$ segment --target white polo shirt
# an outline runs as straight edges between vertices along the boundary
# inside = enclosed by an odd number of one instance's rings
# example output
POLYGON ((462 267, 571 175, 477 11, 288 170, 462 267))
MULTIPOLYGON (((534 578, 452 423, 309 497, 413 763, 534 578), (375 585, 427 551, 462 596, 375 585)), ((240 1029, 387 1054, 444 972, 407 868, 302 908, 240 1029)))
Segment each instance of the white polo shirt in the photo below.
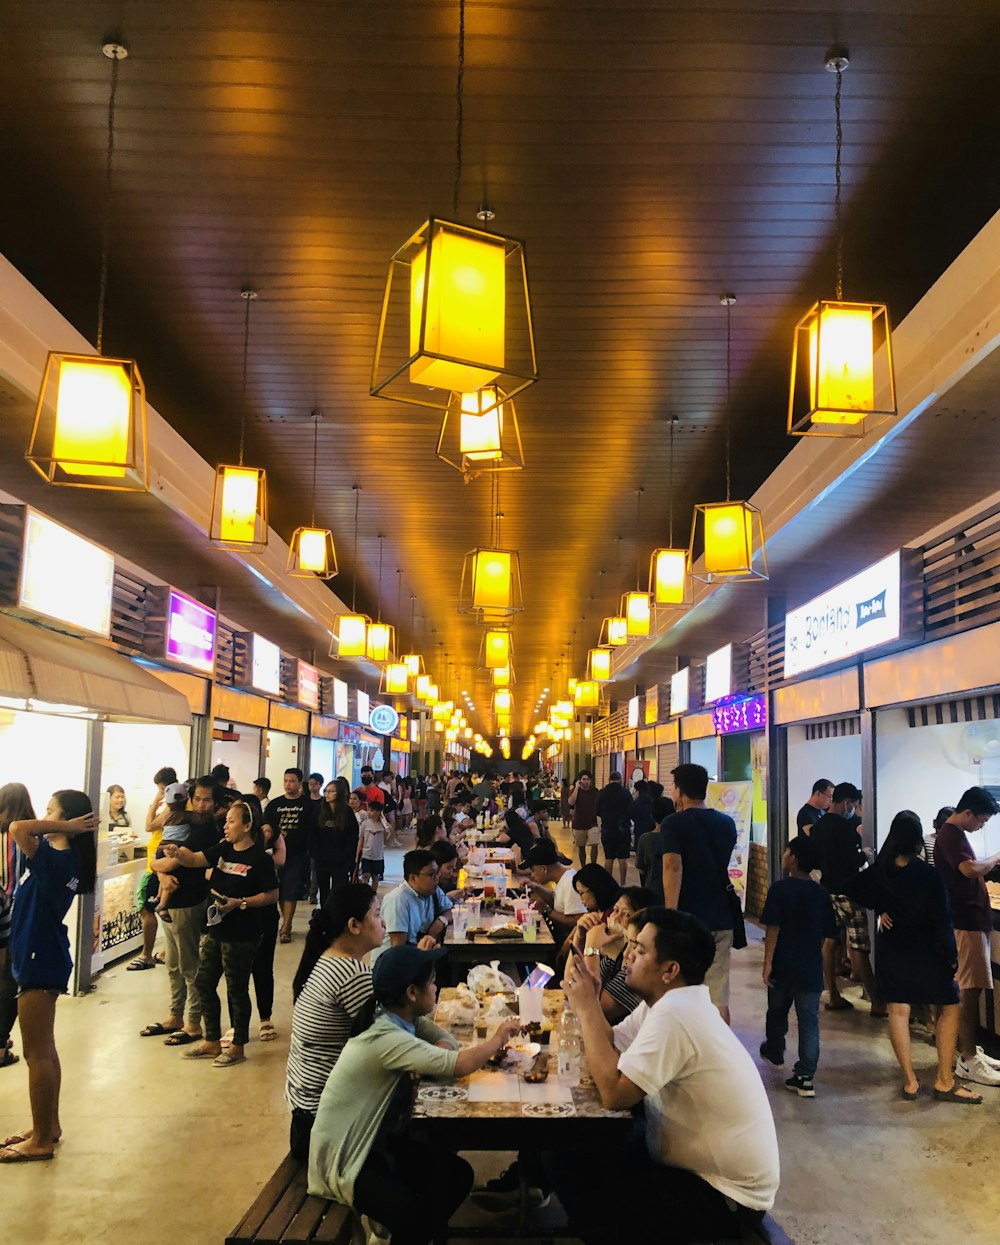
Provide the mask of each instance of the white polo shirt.
POLYGON ((752 1059, 712 1004, 706 985, 670 989, 651 1009, 645 1002, 613 1029, 614 1045, 621 1053, 618 1070, 645 1093, 647 1147, 652 1158, 664 1164, 692 1171, 725 1196, 750 1209, 765 1211, 772 1207, 779 1182, 779 1156, 772 1113, 761 1079, 752 1059))

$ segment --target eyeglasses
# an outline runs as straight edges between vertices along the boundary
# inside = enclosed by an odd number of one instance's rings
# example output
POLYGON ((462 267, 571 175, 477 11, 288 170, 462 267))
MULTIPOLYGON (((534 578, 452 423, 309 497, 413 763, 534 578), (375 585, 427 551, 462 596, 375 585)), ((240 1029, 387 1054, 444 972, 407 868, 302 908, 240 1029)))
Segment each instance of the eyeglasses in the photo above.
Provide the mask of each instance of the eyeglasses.
POLYGON ((439 870, 436 868, 430 871, 424 870, 417 875, 421 877, 433 878, 438 876, 439 870))

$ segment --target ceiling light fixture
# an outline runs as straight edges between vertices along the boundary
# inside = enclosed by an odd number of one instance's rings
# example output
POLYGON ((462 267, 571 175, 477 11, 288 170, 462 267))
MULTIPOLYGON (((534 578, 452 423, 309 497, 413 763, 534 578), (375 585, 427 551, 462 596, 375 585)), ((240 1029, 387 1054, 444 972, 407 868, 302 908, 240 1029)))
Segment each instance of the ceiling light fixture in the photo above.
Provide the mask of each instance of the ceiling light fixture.
POLYGON ((250 320, 250 308, 258 296, 256 290, 245 286, 240 292, 244 305, 244 331, 242 371, 240 433, 238 464, 234 465, 217 465, 208 543, 214 547, 246 552, 262 552, 268 542, 266 469, 244 465, 250 320))
POLYGON ((702 523, 703 571, 693 577, 708 584, 720 579, 732 582, 768 579, 762 517, 758 508, 747 501, 733 501, 731 495, 731 310, 736 300, 735 295, 724 292, 719 301, 726 309, 726 386, 724 414, 726 501, 717 503, 699 503, 694 508, 688 564, 693 567, 700 519, 702 523))
POLYGON ((863 437, 873 420, 897 416, 889 314, 885 304, 847 302, 843 300, 842 149, 843 139, 841 109, 842 77, 849 64, 848 49, 837 45, 826 52, 825 69, 835 74, 836 155, 835 160, 836 300, 819 300, 799 322, 794 333, 787 430, 792 435, 863 437))
POLYGON ((492 479, 493 517, 491 525, 491 547, 473 549, 465 555, 460 586, 458 612, 475 615, 481 623, 502 622, 524 609, 518 551, 501 547, 501 524, 504 514, 499 505, 499 481, 495 475, 492 479))
POLYGON ((46 362, 25 458, 49 484, 132 492, 149 491, 145 389, 135 360, 103 356, 104 323, 108 280, 115 135, 115 111, 120 62, 129 55, 125 44, 111 40, 102 45, 102 54, 111 61, 105 170, 105 188, 97 316, 96 355, 49 351, 46 362))
POLYGON ((494 385, 486 385, 476 391, 452 393, 441 424, 436 452, 438 458, 461 472, 467 484, 483 473, 524 469, 525 460, 514 404, 494 385))
POLYGON ((384 534, 378 533, 379 547, 377 609, 377 621, 368 624, 367 632, 365 654, 369 660, 379 663, 391 661, 395 647, 394 638, 394 626, 381 622, 381 601, 384 534))
POLYGON ((318 453, 318 427, 323 414, 316 408, 312 413, 314 425, 314 447, 312 469, 312 517, 310 526, 296 528, 290 545, 286 572, 293 576, 307 578, 314 576, 327 581, 339 573, 332 529, 319 529, 316 525, 317 473, 318 453))
POLYGON ((649 589, 654 606, 683 606, 691 604, 691 583, 688 564, 688 550, 674 548, 674 437, 677 418, 671 414, 670 421, 668 479, 669 507, 668 547, 654 550, 651 556, 649 579, 649 589))
POLYGON ((639 551, 640 535, 641 498, 643 490, 640 486, 636 491, 636 509, 635 538, 637 546, 636 555, 636 573, 637 589, 626 593, 621 597, 620 614, 626 618, 626 633, 628 638, 649 636, 650 630, 651 609, 650 594, 639 587, 640 579, 640 555, 639 551))
POLYGON ((337 629, 331 639, 330 657, 363 657, 366 653, 367 630, 370 619, 366 615, 358 613, 356 607, 356 595, 358 575, 358 542, 360 487, 355 483, 352 487, 355 495, 353 550, 353 564, 352 605, 351 613, 339 615, 337 619, 337 629))

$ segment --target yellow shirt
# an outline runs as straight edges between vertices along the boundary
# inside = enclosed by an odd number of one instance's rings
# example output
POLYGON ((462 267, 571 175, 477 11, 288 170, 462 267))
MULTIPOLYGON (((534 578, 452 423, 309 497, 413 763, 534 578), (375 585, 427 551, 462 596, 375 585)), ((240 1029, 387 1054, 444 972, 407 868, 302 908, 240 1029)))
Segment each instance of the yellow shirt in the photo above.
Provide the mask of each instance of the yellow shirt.
POLYGON ((147 867, 147 872, 153 872, 153 863, 157 851, 160 845, 164 831, 162 826, 152 831, 146 851, 147 867))

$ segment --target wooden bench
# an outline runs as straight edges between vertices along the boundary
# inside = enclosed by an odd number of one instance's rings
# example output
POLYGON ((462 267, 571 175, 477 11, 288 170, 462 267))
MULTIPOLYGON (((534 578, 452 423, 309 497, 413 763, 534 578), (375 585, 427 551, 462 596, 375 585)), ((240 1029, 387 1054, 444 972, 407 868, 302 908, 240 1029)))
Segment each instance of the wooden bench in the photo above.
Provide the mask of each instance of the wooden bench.
POLYGON ((303 1243, 317 1242, 326 1245, 350 1245, 356 1234, 362 1239, 359 1222, 351 1208, 307 1194, 307 1169, 289 1154, 282 1162, 239 1223, 226 1238, 226 1245, 282 1245, 286 1242, 303 1243))

